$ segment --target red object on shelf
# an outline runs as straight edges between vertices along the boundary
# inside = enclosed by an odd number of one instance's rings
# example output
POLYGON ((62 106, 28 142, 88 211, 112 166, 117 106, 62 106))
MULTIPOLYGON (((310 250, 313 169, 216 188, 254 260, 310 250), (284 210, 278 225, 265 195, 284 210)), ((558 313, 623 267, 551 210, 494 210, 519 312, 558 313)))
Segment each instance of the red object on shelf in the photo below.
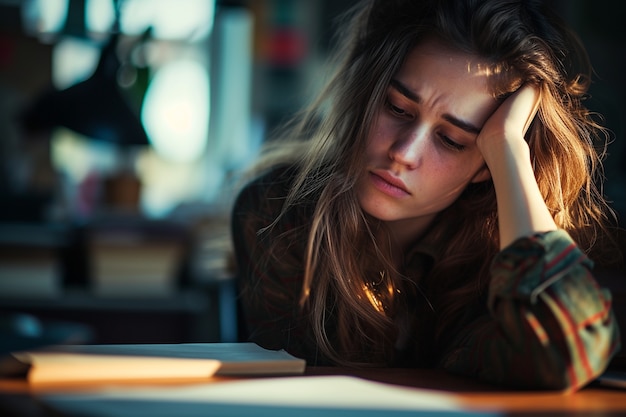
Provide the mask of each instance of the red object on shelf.
POLYGON ((270 64, 277 66, 290 67, 299 65, 303 61, 307 54, 308 48, 306 36, 302 32, 295 28, 285 27, 277 28, 269 35, 268 60, 270 64))
POLYGON ((0 68, 7 67, 14 61, 15 47, 15 42, 6 36, 0 36, 0 68))

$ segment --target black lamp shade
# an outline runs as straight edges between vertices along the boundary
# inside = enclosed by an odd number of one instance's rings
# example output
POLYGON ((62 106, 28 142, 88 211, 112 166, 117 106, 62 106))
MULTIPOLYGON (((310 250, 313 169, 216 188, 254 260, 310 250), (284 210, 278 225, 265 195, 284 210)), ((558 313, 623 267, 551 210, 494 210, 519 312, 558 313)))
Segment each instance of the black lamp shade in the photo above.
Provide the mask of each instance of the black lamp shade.
POLYGON ((123 95, 117 82, 117 72, 121 66, 115 51, 118 35, 113 35, 102 51, 98 65, 94 73, 91 77, 64 90, 53 89, 41 95, 21 115, 21 121, 24 128, 32 131, 45 130, 56 127, 62 126, 91 138, 121 145, 145 145, 149 143, 148 138, 138 116, 133 111, 123 95))

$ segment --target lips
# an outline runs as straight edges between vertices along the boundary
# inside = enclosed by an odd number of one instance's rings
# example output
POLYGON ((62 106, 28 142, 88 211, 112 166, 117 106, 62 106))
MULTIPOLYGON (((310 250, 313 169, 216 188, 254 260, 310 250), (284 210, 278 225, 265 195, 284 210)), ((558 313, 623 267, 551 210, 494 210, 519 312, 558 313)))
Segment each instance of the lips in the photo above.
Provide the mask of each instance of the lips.
POLYGON ((395 196, 411 195, 405 183, 399 178, 391 174, 385 170, 375 170, 370 172, 372 179, 376 186, 386 192, 395 196))

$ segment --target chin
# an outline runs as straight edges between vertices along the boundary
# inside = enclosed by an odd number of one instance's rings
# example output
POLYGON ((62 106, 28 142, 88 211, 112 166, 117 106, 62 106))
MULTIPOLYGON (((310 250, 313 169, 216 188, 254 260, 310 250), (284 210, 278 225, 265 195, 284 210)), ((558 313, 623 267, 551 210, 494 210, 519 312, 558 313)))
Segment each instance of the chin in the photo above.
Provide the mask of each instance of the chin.
POLYGON ((361 209, 370 216, 381 221, 392 221, 397 219, 397 216, 392 213, 389 209, 386 209, 380 205, 373 206, 370 204, 364 204, 360 202, 361 209))

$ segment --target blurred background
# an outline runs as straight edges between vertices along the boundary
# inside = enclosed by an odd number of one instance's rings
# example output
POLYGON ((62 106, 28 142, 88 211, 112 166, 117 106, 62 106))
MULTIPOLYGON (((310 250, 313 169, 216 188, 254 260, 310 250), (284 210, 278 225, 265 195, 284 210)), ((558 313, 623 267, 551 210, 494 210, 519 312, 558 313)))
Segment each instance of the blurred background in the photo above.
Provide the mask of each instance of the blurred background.
MULTIPOLYGON (((0 314, 28 313, 40 319, 83 323, 93 331, 91 341, 101 343, 232 341, 237 339, 235 296, 226 258, 229 209, 239 172, 255 160, 260 147, 274 129, 304 103, 319 86, 332 39, 335 16, 354 3, 346 0, 0 0, 0 314)), ((590 53, 596 71, 588 106, 603 115, 613 138, 606 162, 606 193, 622 219, 626 214, 626 146, 624 142, 626 105, 625 3, 617 0, 559 0, 553 4, 577 31, 590 53)))

